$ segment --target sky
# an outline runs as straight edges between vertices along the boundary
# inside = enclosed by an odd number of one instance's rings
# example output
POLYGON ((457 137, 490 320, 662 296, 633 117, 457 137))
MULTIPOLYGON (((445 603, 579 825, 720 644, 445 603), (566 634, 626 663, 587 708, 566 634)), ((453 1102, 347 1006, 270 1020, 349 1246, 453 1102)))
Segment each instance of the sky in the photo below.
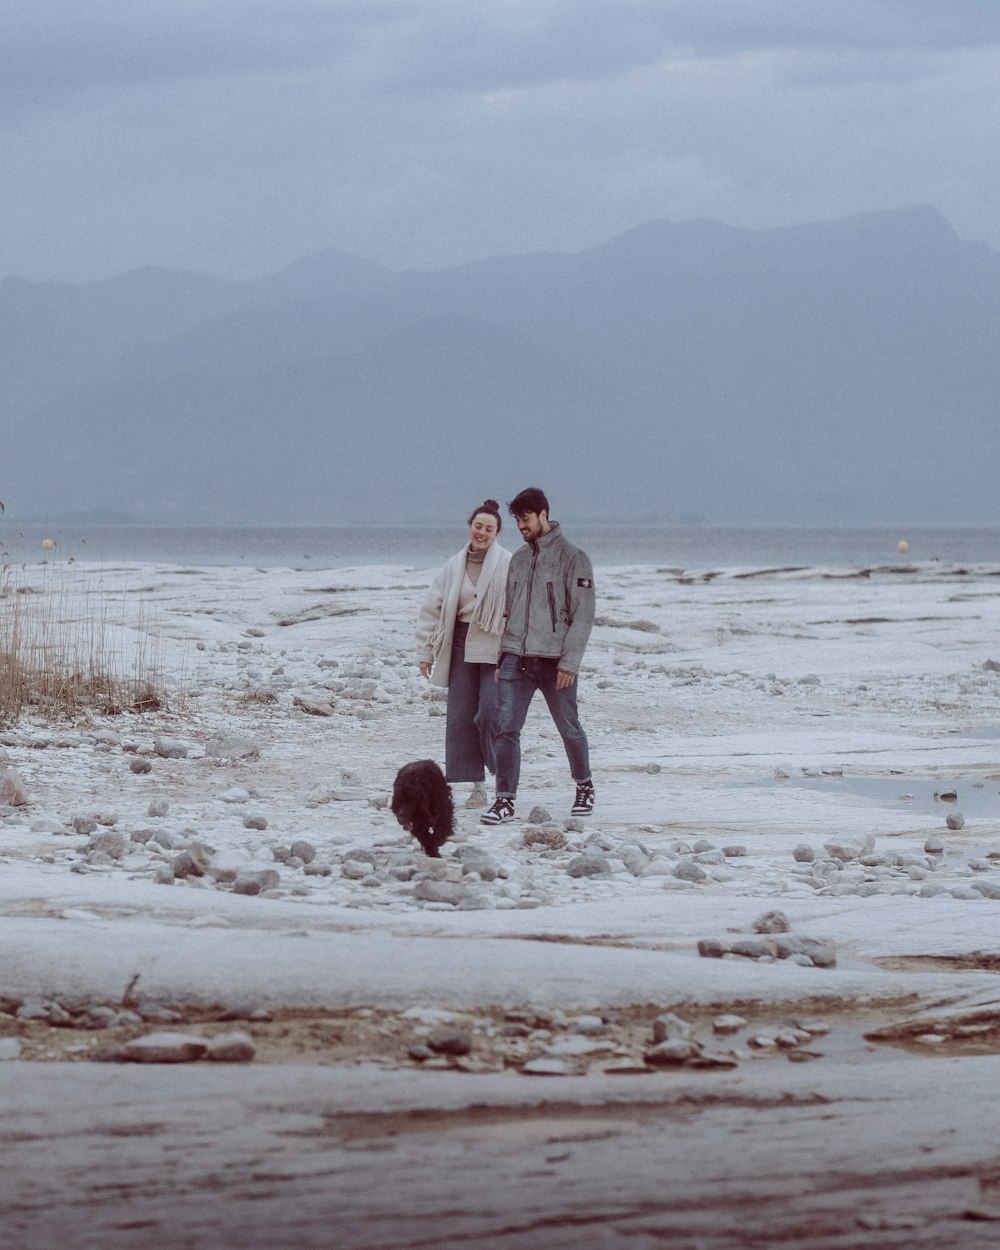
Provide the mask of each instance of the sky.
POLYGON ((995 159, 1000 107, 1000 4, 992 0, 558 0, 35 0, 8 8, 0 51, 0 275, 85 283, 150 264, 240 280, 272 272, 325 248, 365 257, 396 268, 446 266, 496 254, 583 250, 646 220, 709 218, 737 226, 763 228, 920 204, 938 207, 962 237, 1000 246, 1000 163, 995 159))

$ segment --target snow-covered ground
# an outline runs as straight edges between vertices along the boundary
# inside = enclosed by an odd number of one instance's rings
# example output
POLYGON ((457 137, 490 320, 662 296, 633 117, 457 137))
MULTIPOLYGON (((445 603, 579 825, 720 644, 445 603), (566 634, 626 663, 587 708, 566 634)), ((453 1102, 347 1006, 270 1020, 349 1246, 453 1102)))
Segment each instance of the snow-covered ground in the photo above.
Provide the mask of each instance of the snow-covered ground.
MULTIPOLYGON (((0 809, 0 1073, 6 1110, 0 1200, 13 1247, 554 1246, 993 1246, 997 1147, 981 1111, 1000 1072, 1000 568, 913 564, 904 570, 598 569, 598 618, 579 687, 598 797, 591 819, 566 821, 573 790, 561 745, 539 698, 526 725, 517 823, 484 828, 457 785, 458 826, 439 863, 425 860, 385 806, 396 769, 411 758, 443 757, 444 705, 412 663, 412 623, 432 570, 382 567, 305 571, 76 564, 59 569, 59 612, 71 625, 99 616, 109 644, 162 669, 166 708, 61 726, 28 719, 0 737, 29 803, 0 809), (195 1040, 236 1035, 256 1056, 248 1062, 140 1063, 142 1038, 165 1032, 195 1040)), ((25 569, 43 595, 56 578, 25 569)))

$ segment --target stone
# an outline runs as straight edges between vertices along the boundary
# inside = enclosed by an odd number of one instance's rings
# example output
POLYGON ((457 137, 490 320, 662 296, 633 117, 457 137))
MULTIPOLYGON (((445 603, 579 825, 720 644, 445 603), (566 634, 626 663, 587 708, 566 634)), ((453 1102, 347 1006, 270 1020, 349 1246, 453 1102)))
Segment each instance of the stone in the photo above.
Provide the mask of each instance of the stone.
POLYGON ((954 831, 958 831, 964 828, 965 824, 965 818, 961 812, 956 811, 947 816, 945 822, 948 829, 954 831))
POLYGON ((316 847, 311 843, 305 840, 300 839, 292 842, 290 849, 291 855, 301 860, 304 865, 310 864, 315 860, 316 854, 316 847))
POLYGON ((428 1047, 436 1054, 451 1056, 460 1056, 469 1054, 472 1049, 472 1037, 470 1031, 463 1029, 442 1029, 431 1032, 425 1039, 428 1047))
POLYGON ((209 866, 209 857, 199 847, 194 846, 181 852, 174 859, 172 865, 174 878, 180 879, 204 876, 209 866))
POLYGON ((136 1011, 141 1020, 147 1023, 157 1023, 164 1024, 181 1022, 184 1018, 180 1013, 152 1000, 143 1000, 136 1007, 136 1011))
POLYGON ((582 1056, 540 1056, 527 1062, 519 1069, 522 1074, 533 1076, 566 1076, 585 1075, 588 1066, 586 1058, 582 1056))
POLYGON ((209 1039, 205 1053, 205 1059, 222 1062, 249 1062, 255 1057, 256 1048, 251 1036, 244 1031, 234 1030, 209 1039))
POLYGON ((798 844, 793 850, 792 854, 796 862, 809 863, 813 862, 816 857, 815 849, 807 844, 798 844))
POLYGON ((697 944, 697 949, 699 956, 709 958, 722 958, 729 950, 729 945, 717 939, 700 939, 697 944))
POLYGON ((755 959, 772 957, 774 953, 774 947, 763 938, 742 938, 732 942, 730 946, 730 953, 744 957, 755 959))
POLYGON ((160 799, 151 801, 147 808, 147 815, 154 818, 161 817, 165 817, 169 811, 169 805, 168 801, 160 799))
POLYGON ((831 859, 843 862, 847 862, 858 859, 862 856, 868 854, 874 849, 875 841, 874 835, 869 834, 861 841, 848 837, 835 838, 824 843, 824 847, 831 859))
POLYGON ((221 802, 232 804, 242 804, 248 802, 251 797, 250 793, 243 787, 234 786, 227 789, 218 796, 221 802))
POLYGON ((96 853, 104 854, 113 859, 122 859, 128 848, 130 840, 122 832, 115 830, 102 830, 91 835, 86 851, 88 855, 96 853))
POLYGON ((755 933, 762 934, 788 933, 790 925, 787 915, 782 911, 775 909, 763 913, 754 920, 752 927, 755 933))
POLYGON ((134 774, 141 775, 152 773, 152 764, 150 760, 143 756, 133 756, 129 762, 130 771, 134 774))
POLYGON ((463 897, 465 892, 465 887, 459 883, 442 880, 428 879, 415 882, 414 889, 414 898, 420 901, 435 903, 447 903, 457 905, 463 897))
POLYGON ((715 1017, 712 1022, 713 1032, 718 1036, 728 1036, 738 1032, 748 1024, 747 1020, 741 1016, 729 1013, 715 1017))
POLYGON ((277 888, 280 884, 280 876, 276 869, 264 869, 255 870, 244 870, 239 873, 232 885, 232 890, 235 894, 254 896, 271 889, 277 888))
POLYGON ((252 830, 263 831, 267 829, 268 823, 266 817, 258 813, 246 813, 243 818, 243 827, 252 830))
POLYGON ((153 752, 161 758, 174 759, 184 758, 189 754, 187 745, 175 739, 164 737, 157 737, 153 744, 153 752))
POLYGON ((674 867, 673 874, 679 880, 695 882, 701 882, 707 880, 707 873, 699 865, 687 860, 683 860, 674 867))
POLYGON ((17 770, 12 766, 8 766, 0 770, 0 805, 15 807, 27 805, 29 800, 25 786, 17 770))
POLYGON ((603 856, 592 853, 585 853, 571 858, 566 870, 569 876, 576 878, 604 875, 611 873, 610 863, 603 856))
POLYGON ((697 1042, 691 1039, 676 1038, 662 1041, 645 1052, 644 1059, 647 1065, 656 1067, 669 1066, 678 1066, 698 1056, 701 1048, 697 1042))
POLYGON ((115 1057, 127 1062, 148 1063, 182 1063, 201 1059, 207 1051, 207 1044, 205 1040, 197 1036, 180 1033, 173 1033, 164 1031, 150 1034, 127 1042, 115 1052, 115 1057))
POLYGON ((97 822, 92 816, 78 815, 73 818, 72 825, 75 833, 83 835, 88 835, 94 833, 97 829, 97 822))
POLYGON ((544 806, 537 805, 532 807, 528 815, 528 823, 534 825, 542 825, 552 821, 552 817, 550 813, 544 806))
POLYGON ((692 1035, 691 1026, 671 1011, 653 1020, 652 1035, 654 1043, 659 1043, 670 1040, 690 1040, 692 1035))

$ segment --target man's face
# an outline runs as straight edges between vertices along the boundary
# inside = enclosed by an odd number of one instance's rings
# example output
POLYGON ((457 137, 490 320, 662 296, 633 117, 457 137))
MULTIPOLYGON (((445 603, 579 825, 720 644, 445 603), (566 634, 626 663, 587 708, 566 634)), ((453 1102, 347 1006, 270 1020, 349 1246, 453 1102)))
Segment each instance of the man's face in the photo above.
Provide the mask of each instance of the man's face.
POLYGON ((525 542, 535 541, 550 530, 546 510, 539 513, 531 512, 518 514, 515 519, 519 530, 525 542))

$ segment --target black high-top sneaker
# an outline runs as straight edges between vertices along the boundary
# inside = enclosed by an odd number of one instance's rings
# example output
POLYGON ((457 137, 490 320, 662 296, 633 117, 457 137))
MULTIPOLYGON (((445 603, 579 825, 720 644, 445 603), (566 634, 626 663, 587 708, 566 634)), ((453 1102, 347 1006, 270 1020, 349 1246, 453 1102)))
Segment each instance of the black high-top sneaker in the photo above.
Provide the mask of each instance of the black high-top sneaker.
POLYGON ((588 779, 577 783, 575 800, 571 809, 571 815, 578 816, 586 816, 592 814, 595 800, 595 792, 592 780, 588 779))

